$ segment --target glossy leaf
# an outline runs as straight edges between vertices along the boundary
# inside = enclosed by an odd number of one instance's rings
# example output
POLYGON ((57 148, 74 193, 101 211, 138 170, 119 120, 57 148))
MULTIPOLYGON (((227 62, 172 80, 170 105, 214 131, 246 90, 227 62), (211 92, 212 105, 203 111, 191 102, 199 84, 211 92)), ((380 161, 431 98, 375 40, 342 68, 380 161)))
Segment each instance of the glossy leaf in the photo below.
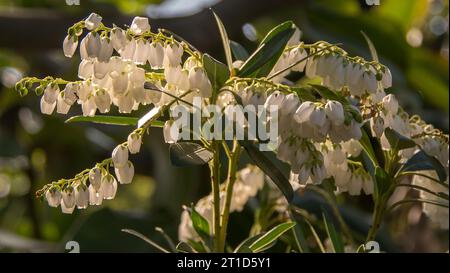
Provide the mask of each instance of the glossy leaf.
POLYGON ((227 63, 229 71, 232 71, 233 68, 232 63, 232 58, 230 46, 230 42, 225 28, 223 23, 217 14, 213 11, 213 14, 217 23, 222 40, 223 45, 227 63))
POLYGON ((392 149, 402 150, 405 149, 412 148, 416 146, 416 144, 413 140, 402 135, 390 128, 386 128, 384 133, 392 149))
POLYGON ((230 77, 230 73, 226 65, 220 62, 209 55, 204 53, 203 57, 203 61, 204 67, 207 73, 207 75, 212 85, 213 91, 217 92, 229 78, 230 77))
POLYGON ((440 181, 446 181, 447 175, 445 169, 439 161, 435 158, 426 154, 422 149, 420 151, 413 155, 405 164, 402 168, 402 171, 407 172, 415 171, 432 170, 436 171, 440 181))
POLYGON ((242 45, 234 41, 230 41, 230 44, 231 50, 235 60, 239 60, 244 61, 249 57, 249 53, 247 51, 242 45))
POLYGON ((323 213, 323 218, 325 226, 326 231, 331 241, 333 249, 335 253, 343 253, 345 252, 343 243, 342 238, 340 233, 338 233, 333 223, 329 217, 326 213, 323 213))
POLYGON ((282 54, 287 43, 295 31, 293 23, 289 21, 279 25, 270 31, 263 40, 256 50, 247 60, 242 66, 238 74, 241 77, 264 77, 268 75, 282 54))
POLYGON ((287 200, 289 202, 291 202, 293 198, 293 190, 291 185, 288 180, 278 168, 271 162, 269 158, 267 158, 265 154, 256 148, 251 142, 247 141, 240 141, 241 146, 243 146, 250 157, 254 162, 264 173, 270 177, 272 181, 276 184, 287 200))
POLYGON ((278 225, 267 232, 250 245, 249 248, 255 253, 260 252, 266 249, 267 246, 270 245, 282 235, 296 225, 294 222, 286 222, 278 225))
POLYGON ((169 150, 170 159, 172 164, 179 167, 195 165, 201 165, 205 164, 210 161, 213 157, 213 153, 202 146, 198 144, 189 142, 181 142, 175 143, 170 145, 169 150))
POLYGON ((134 117, 112 116, 98 115, 100 116, 94 116, 90 117, 86 116, 74 116, 66 120, 65 123, 83 122, 87 122, 112 125, 132 126, 136 126, 138 122, 139 118, 134 117))

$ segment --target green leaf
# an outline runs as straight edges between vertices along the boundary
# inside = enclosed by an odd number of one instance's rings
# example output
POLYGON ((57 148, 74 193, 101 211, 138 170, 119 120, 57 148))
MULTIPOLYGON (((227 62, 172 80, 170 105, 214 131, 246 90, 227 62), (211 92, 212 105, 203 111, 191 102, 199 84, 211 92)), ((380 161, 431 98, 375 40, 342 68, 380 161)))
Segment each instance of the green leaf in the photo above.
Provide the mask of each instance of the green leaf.
POLYGON ((245 48, 240 44, 234 41, 230 40, 230 45, 232 53, 235 59, 235 60, 239 60, 244 61, 249 57, 249 54, 245 48))
POLYGON ((202 146, 198 144, 189 142, 181 142, 175 143, 170 145, 169 149, 169 153, 171 162, 174 166, 181 167, 195 165, 201 165, 205 164, 210 161, 213 157, 213 153, 202 146))
POLYGON ((325 213, 323 213, 323 218, 325 226, 326 231, 332 243, 332 246, 335 253, 343 253, 345 252, 343 243, 341 235, 337 232, 333 223, 329 218, 329 216, 325 213))
POLYGON ((190 211, 190 215, 193 227, 197 234, 207 243, 209 242, 211 238, 210 231, 210 227, 208 221, 201 215, 195 210, 194 206, 192 206, 190 211))
POLYGON ((373 43, 369 37, 368 37, 364 31, 361 31, 361 33, 364 37, 368 45, 373 61, 379 62, 379 60, 377 52, 375 47, 373 43))
POLYGON ((193 249, 193 247, 189 245, 190 244, 184 242, 180 242, 176 247, 177 252, 180 253, 193 253, 197 252, 193 249))
MULTIPOLYGON (((233 252, 236 253, 252 253, 254 252, 250 249, 250 245, 251 245, 262 236, 265 234, 263 233, 261 233, 254 236, 248 238, 243 241, 237 246, 233 252)), ((272 245, 267 246, 266 249, 272 247, 275 242, 275 240, 272 245)))
POLYGON ((171 252, 167 250, 150 239, 144 235, 134 230, 130 229, 122 229, 121 231, 132 235, 137 237, 144 241, 155 248, 164 253, 169 253, 171 252))
POLYGON ((371 143, 370 139, 368 135, 364 129, 362 129, 361 132, 362 132, 362 136, 360 140, 359 141, 365 153, 370 159, 374 167, 379 165, 376 155, 371 143))
POLYGON ((267 175, 268 175, 281 191, 289 203, 293 198, 293 191, 292 186, 280 170, 271 162, 269 158, 267 158, 265 154, 256 148, 251 142, 247 141, 240 141, 241 146, 243 146, 250 157, 261 170, 267 175))
POLYGON ((374 187, 375 195, 379 197, 383 197, 386 192, 388 192, 392 181, 388 174, 381 168, 377 166, 375 169, 375 180, 374 187))
POLYGON ((445 181, 447 177, 445 169, 439 161, 435 158, 426 154, 422 149, 420 151, 413 155, 404 165, 401 170, 404 172, 409 171, 409 172, 413 171, 434 170, 437 174, 441 182, 445 181))
POLYGON ((287 43, 295 31, 294 24, 290 21, 281 24, 271 30, 266 36, 256 50, 246 61, 242 66, 238 74, 239 77, 264 77, 268 75, 282 54, 287 43))
POLYGON ((207 73, 207 75, 212 85, 214 92, 217 92, 224 84, 229 78, 230 77, 230 73, 226 65, 220 62, 209 55, 204 53, 203 57, 203 61, 204 67, 207 73))
MULTIPOLYGON (((115 125, 130 126, 136 126, 138 122, 139 118, 134 117, 112 116, 100 115, 98 116, 94 116, 90 117, 84 116, 74 116, 66 120, 65 123, 84 122, 89 122, 103 124, 115 125)), ((156 125, 162 125, 158 120, 155 124, 156 125)))
POLYGON ((296 224, 293 222, 286 222, 278 225, 267 232, 250 245, 249 248, 255 253, 260 252, 266 249, 267 246, 270 245, 282 235, 287 231, 294 227, 296 224))
POLYGON ((310 86, 322 97, 328 100, 334 100, 339 102, 344 105, 348 105, 349 103, 347 99, 343 96, 333 91, 326 87, 321 85, 311 84, 310 86))
POLYGON ((302 253, 309 253, 310 251, 310 250, 303 232, 299 224, 297 224, 293 229, 293 233, 295 241, 299 251, 302 253))
POLYGON ((219 29, 219 30, 222 40, 224 48, 226 59, 228 66, 228 71, 232 71, 233 68, 232 63, 232 58, 230 46, 230 42, 225 28, 222 21, 214 11, 212 11, 219 29))
POLYGON ((401 150, 415 147, 416 143, 411 139, 404 136, 400 134, 394 130, 390 128, 386 128, 384 133, 392 149, 401 150))

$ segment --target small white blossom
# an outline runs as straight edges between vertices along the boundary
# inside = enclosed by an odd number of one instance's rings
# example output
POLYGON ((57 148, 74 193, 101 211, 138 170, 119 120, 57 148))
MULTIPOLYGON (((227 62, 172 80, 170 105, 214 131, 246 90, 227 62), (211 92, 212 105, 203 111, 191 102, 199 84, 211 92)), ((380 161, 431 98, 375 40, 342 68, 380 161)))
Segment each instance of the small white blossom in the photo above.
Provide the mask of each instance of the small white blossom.
POLYGON ((84 21, 85 23, 85 27, 89 30, 93 30, 97 28, 100 24, 102 20, 102 17, 99 15, 95 13, 91 13, 84 21))
POLYGON ((77 48, 78 44, 78 38, 75 36, 71 36, 67 35, 64 40, 63 43, 63 51, 65 56, 69 58, 71 58, 75 52, 77 48))
POLYGON ((89 171, 89 180, 90 184, 94 187, 95 190, 99 190, 100 188, 102 176, 102 170, 96 166, 89 171))
POLYGON ((133 165, 129 160, 125 165, 121 167, 115 168, 115 172, 117 179, 118 180, 120 184, 130 184, 132 181, 134 174, 134 167, 133 165))
POLYGON ((339 126, 343 124, 345 119, 343 107, 341 103, 337 101, 333 101, 331 100, 330 102, 329 100, 325 106, 325 111, 328 119, 333 122, 334 125, 339 126))
POLYGON ((109 200, 114 199, 117 191, 117 187, 118 187, 116 179, 110 174, 108 174, 102 177, 102 179, 101 186, 99 191, 103 197, 103 199, 109 200))
POLYGON ((128 149, 131 154, 135 154, 139 152, 141 147, 142 141, 142 136, 139 134, 135 132, 134 132, 128 135, 127 142, 128 149))
POLYGON ((78 209, 84 209, 88 207, 89 201, 89 192, 87 187, 86 186, 86 185, 81 184, 75 187, 75 195, 76 205, 78 209))
POLYGON ((136 35, 140 35, 145 33, 146 32, 150 31, 150 26, 148 18, 144 17, 135 17, 132 22, 130 29, 131 32, 136 35))
POLYGON ((55 187, 52 187, 46 191, 45 196, 49 206, 53 207, 57 207, 60 205, 62 196, 60 190, 55 187))
POLYGON ((112 153, 112 158, 113 164, 115 168, 119 168, 123 167, 127 164, 129 155, 128 154, 128 150, 126 146, 121 144, 117 146, 116 147, 112 153))

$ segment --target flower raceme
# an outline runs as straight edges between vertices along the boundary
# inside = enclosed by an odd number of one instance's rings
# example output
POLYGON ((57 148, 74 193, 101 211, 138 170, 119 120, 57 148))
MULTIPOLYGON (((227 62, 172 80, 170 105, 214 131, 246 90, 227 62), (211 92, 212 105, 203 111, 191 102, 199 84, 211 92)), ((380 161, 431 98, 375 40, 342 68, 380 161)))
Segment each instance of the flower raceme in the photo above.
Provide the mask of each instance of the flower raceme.
MULTIPOLYGON (((413 140, 418 146, 397 152, 400 162, 405 162, 420 150, 437 159, 448 170, 448 137, 415 116, 410 117, 399 105, 394 95, 384 92, 392 86, 392 75, 388 67, 374 61, 367 61, 360 57, 353 57, 341 48, 323 41, 307 44, 301 41, 301 31, 297 28, 266 76, 257 78, 243 78, 236 76, 246 62, 238 61, 228 65, 233 66, 232 77, 223 80, 217 87, 218 80, 204 62, 205 56, 185 41, 179 41, 166 31, 153 32, 147 18, 135 17, 127 30, 117 26, 110 28, 102 24, 102 17, 92 13, 88 18, 73 25, 63 43, 64 56, 73 57, 78 47, 81 60, 78 69, 78 80, 72 81, 49 77, 43 79, 24 78, 15 86, 21 94, 27 94, 29 86, 37 85, 36 94, 41 95, 40 107, 43 114, 50 115, 55 112, 68 115, 75 104, 80 104, 83 116, 94 116, 115 111, 126 115, 143 107, 151 108, 156 118, 168 110, 173 110, 178 105, 191 106, 197 97, 203 102, 201 108, 216 107, 227 116, 227 106, 263 106, 266 110, 275 105, 279 109, 277 117, 266 117, 265 125, 278 124, 274 148, 277 158, 290 166, 290 181, 294 189, 312 184, 319 185, 325 180, 333 180, 336 193, 346 193, 353 195, 374 193, 374 180, 360 160, 363 149, 360 143, 366 122, 370 136, 378 139, 384 151, 392 149, 385 132, 389 128, 400 134, 413 140), (292 72, 302 73, 319 84, 295 87, 286 77, 292 72), (82 38, 84 29, 88 33, 82 38)), ((61 206, 63 213, 72 213, 75 207, 82 209, 90 205, 101 205, 104 199, 114 199, 119 184, 131 184, 135 170, 129 156, 140 152, 144 135, 151 123, 145 123, 129 135, 126 141, 115 148, 110 158, 78 174, 73 179, 63 179, 47 185, 37 194, 46 198, 50 207, 61 206)), ((231 211, 239 211, 252 196, 262 187, 260 182, 251 182, 247 185, 245 174, 257 172, 252 168, 238 172, 238 177, 242 176, 235 186, 231 203, 231 211)), ((176 115, 164 122, 163 131, 165 142, 171 144, 178 142, 180 131, 173 126, 178 122, 176 115)), ((200 200, 196 208, 207 219, 212 219, 211 197, 200 200)), ((180 238, 191 237, 188 220, 188 212, 184 212, 180 229, 180 238)), ((235 122, 242 128, 249 129, 249 121, 244 118, 235 122)), ((206 117, 201 119, 200 126, 211 121, 206 117)), ((200 134, 199 140, 205 141, 205 135, 200 134)), ((265 180, 255 175, 257 181, 265 180)), ((431 181, 417 181, 426 184, 431 181)))

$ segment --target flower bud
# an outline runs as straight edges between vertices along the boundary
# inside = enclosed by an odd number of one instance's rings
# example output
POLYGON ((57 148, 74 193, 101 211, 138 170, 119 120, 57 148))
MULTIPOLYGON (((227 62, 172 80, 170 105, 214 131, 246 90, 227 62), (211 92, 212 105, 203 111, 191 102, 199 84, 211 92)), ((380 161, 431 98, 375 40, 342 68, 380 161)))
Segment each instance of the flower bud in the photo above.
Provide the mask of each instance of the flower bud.
POLYGON ((102 20, 102 17, 99 15, 95 13, 91 13, 84 21, 85 23, 85 27, 89 30, 93 30, 97 28, 100 24, 102 20))
POLYGON ((150 31, 150 27, 149 23, 148 18, 144 17, 135 17, 132 22, 130 29, 131 32, 136 35, 140 35, 145 33, 146 32, 150 31))
POLYGON ((112 155, 112 160, 115 168, 119 168, 123 167, 127 164, 128 160, 128 149, 124 146, 126 145, 119 145, 113 150, 112 155))
POLYGON ((123 167, 115 168, 115 173, 118 180, 120 184, 130 184, 132 181, 134 174, 134 168, 133 164, 129 161, 123 167))

